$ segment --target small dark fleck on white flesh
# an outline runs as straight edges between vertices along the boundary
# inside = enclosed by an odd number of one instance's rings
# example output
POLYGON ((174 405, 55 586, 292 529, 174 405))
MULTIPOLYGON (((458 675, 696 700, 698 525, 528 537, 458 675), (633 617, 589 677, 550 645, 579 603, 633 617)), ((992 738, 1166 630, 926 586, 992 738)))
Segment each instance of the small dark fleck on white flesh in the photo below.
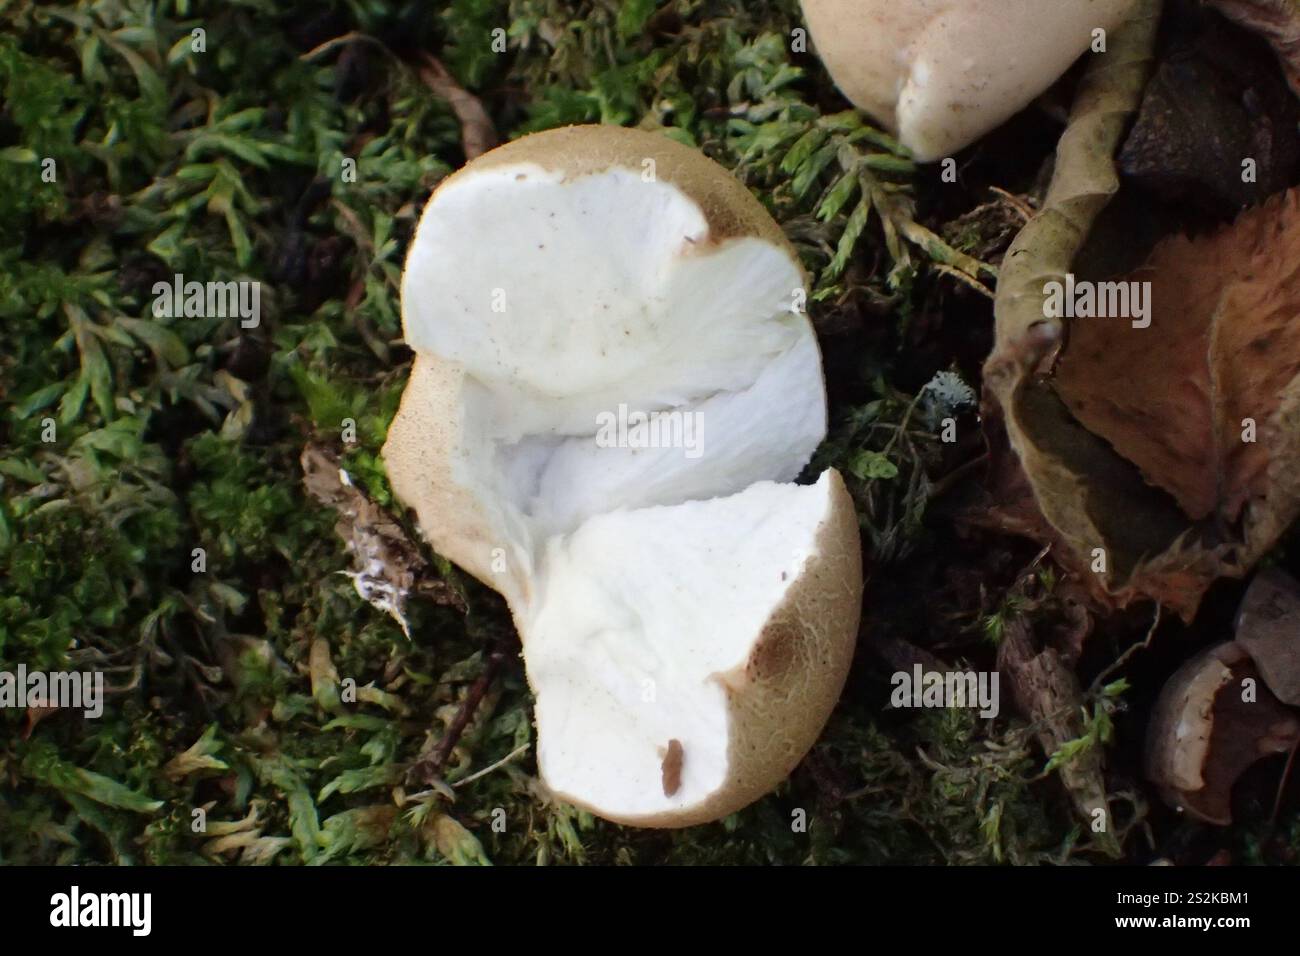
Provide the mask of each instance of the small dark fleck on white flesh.
POLYGON ((681 742, 675 738, 669 740, 662 764, 662 783, 664 795, 670 797, 674 795, 680 788, 684 752, 681 742))

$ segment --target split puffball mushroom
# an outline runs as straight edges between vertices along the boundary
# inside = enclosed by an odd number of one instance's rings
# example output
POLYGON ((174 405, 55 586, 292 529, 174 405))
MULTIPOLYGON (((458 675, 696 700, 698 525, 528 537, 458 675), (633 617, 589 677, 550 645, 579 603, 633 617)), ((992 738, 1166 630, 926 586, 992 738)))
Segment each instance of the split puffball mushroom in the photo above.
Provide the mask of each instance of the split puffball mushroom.
POLYGON ((587 125, 534 134, 486 153, 440 184, 422 214, 406 263, 402 288, 403 329, 416 361, 383 452, 394 493, 413 509, 430 546, 506 597, 520 633, 528 678, 535 696, 539 773, 556 796, 610 820, 642 826, 684 826, 720 818, 764 795, 784 779, 814 743, 842 691, 856 640, 862 589, 860 544, 854 507, 838 472, 827 471, 812 485, 793 484, 826 434, 826 399, 818 345, 803 309, 804 277, 796 256, 775 222, 740 183, 702 154, 654 133, 587 125))
POLYGON ((1095 29, 1110 31, 1121 25, 1132 11, 1137 0, 802 0, 803 12, 816 50, 838 87, 850 101, 888 127, 920 162, 930 162, 954 154, 1013 116, 1054 83, 1082 53, 1091 48, 1095 29))
POLYGON ((1145 775, 1158 786, 1167 803, 1201 821, 1221 825, 1230 825, 1232 787, 1249 766, 1268 756, 1287 752, 1300 741, 1300 722, 1259 680, 1259 673, 1240 644, 1234 642, 1214 646, 1184 665, 1172 676, 1159 696, 1148 732, 1145 775), (1247 681, 1254 681, 1253 693, 1242 693, 1247 681))
POLYGON ((1255 576, 1240 607, 1234 641, 1213 646, 1184 664, 1168 681, 1157 699, 1148 729, 1146 752, 1146 776, 1158 785, 1166 802, 1202 821, 1220 825, 1230 824, 1232 787, 1246 769, 1263 758, 1288 751, 1300 744, 1300 716, 1286 705, 1300 704, 1300 585, 1277 569, 1264 569, 1255 576))

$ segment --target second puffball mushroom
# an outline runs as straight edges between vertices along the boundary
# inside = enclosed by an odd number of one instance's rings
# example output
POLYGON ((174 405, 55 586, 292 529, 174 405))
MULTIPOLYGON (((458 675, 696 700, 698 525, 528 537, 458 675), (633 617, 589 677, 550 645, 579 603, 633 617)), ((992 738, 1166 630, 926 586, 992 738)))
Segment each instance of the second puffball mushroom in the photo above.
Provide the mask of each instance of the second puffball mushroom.
POLYGON ((1096 30, 1109 31, 1121 25, 1136 5, 1131 0, 801 0, 815 50, 847 99, 890 129, 920 162, 928 162, 952 155, 1013 116, 1054 83, 1092 43, 1096 30))
POLYGON ((817 738, 842 689, 855 644, 863 583, 856 515, 839 473, 827 471, 812 485, 793 484, 826 434, 826 403, 818 345, 802 308, 805 276, 779 228, 744 187, 702 154, 660 136, 612 127, 573 127, 529 136, 483 155, 441 184, 425 208, 409 253, 402 288, 404 332, 417 359, 383 453, 394 492, 415 510, 429 544, 506 597, 521 635, 528 678, 535 694, 539 773, 557 796, 611 820, 647 826, 681 826, 721 818, 763 795, 787 776, 817 738))
POLYGON ((1222 826, 1231 823, 1232 788, 1242 773, 1256 761, 1300 747, 1300 714, 1291 708, 1300 704, 1300 586, 1282 571, 1268 568, 1258 573, 1248 589, 1239 612, 1235 640, 1206 649, 1179 668, 1162 689, 1152 713, 1145 754, 1146 776, 1158 785, 1166 802, 1200 820, 1222 826))

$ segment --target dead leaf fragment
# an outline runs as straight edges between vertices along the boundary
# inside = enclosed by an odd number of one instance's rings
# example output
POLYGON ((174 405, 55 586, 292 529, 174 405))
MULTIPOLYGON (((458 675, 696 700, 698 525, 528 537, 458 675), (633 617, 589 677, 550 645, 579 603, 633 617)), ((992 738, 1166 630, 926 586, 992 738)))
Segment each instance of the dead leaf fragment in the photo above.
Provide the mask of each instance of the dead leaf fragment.
POLYGON ((1300 442, 1287 433, 1279 414, 1300 395, 1300 191, 1293 191, 1242 215, 1234 226, 1205 239, 1172 238, 1158 245, 1148 265, 1123 281, 1150 283, 1151 327, 1137 328, 1120 318, 1077 319, 1071 326, 1069 345, 1057 367, 1055 387, 1076 419, 1140 468, 1147 481, 1169 492, 1193 522, 1213 516, 1226 525, 1236 522, 1246 504, 1267 498, 1277 465, 1293 466, 1300 457, 1300 442), (1242 439, 1254 422, 1254 441, 1242 439))
POLYGON ((322 447, 309 444, 304 449, 301 459, 306 490, 317 500, 336 509, 341 517, 334 529, 353 554, 357 570, 348 572, 359 595, 371 605, 393 617, 409 637, 405 613, 406 602, 413 591, 438 603, 466 610, 463 598, 456 590, 434 575, 418 549, 409 539, 400 525, 355 486, 334 455, 322 447))
POLYGON ((1183 665, 1166 683, 1154 707, 1148 729, 1146 752, 1146 776, 1158 785, 1167 802, 1201 820, 1220 825, 1230 824, 1232 788, 1242 773, 1257 760, 1300 747, 1300 714, 1284 705, 1300 703, 1300 584, 1280 569, 1269 568, 1256 575, 1241 604, 1234 641, 1211 647, 1183 665))
MULTIPOLYGON (((1116 509, 1116 498, 1141 497, 1143 482, 1136 470, 1073 420, 1044 377, 1064 341, 1066 329, 1061 318, 1047 316, 1047 283, 1064 281, 1094 221, 1120 186, 1113 159, 1129 115, 1138 105, 1150 65, 1160 10, 1159 0, 1140 0, 1107 56, 1093 59, 1081 80, 1067 127, 1059 142, 1051 185, 1040 209, 1019 233, 1002 262, 995 303, 996 344, 984 367, 983 413, 990 445, 1008 449, 1018 459, 1034 501, 1049 531, 1035 536, 1070 566, 1086 568, 1079 579, 1113 603, 1123 603, 1133 567, 1144 554, 1163 551, 1177 537, 1179 521, 1157 502, 1143 508, 1116 509), (1107 558, 1107 550, 1115 536, 1130 550, 1107 558), (1096 549, 1101 548, 1105 569, 1097 568, 1096 549)), ((1001 517, 1034 535, 1036 523, 1026 507, 1008 509, 1001 517)))
POLYGON ((1295 0, 1211 0, 1212 5, 1226 16, 1240 24, 1261 34, 1270 42, 1278 56, 1293 91, 1300 96, 1300 3, 1295 0))
POLYGON ((1037 540, 1066 545, 1076 568, 1101 555, 1105 566, 1092 583, 1114 607, 1138 598, 1153 599, 1190 620, 1206 588, 1219 576, 1244 576, 1300 513, 1300 191, 1294 190, 1246 213, 1233 225, 1204 239, 1172 238, 1158 245, 1146 267, 1119 281, 1149 283, 1150 326, 1135 327, 1132 316, 1074 319, 1053 376, 1030 375, 1007 398, 1014 403, 1015 452, 1053 536, 1020 522, 1037 540))
MULTIPOLYGON (((1084 725, 1084 693, 1074 674, 1054 648, 1036 648, 1029 625, 1024 617, 1018 615, 1007 619, 999 648, 997 664, 999 673, 1005 676, 1017 710, 1035 726, 1038 740, 1045 754, 1051 756, 1069 742, 1083 737, 1087 729, 1084 725)), ((1077 814, 1093 833, 1094 844, 1109 855, 1119 857, 1121 849, 1113 830, 1104 777, 1103 754, 1099 745, 1086 749, 1059 766, 1060 778, 1070 795, 1077 814), (1092 831, 1099 814, 1106 824, 1104 830, 1092 831)))
POLYGON ((58 712, 60 708, 56 706, 45 706, 37 704, 27 708, 25 714, 25 723, 21 738, 27 740, 40 722, 46 718, 58 712))

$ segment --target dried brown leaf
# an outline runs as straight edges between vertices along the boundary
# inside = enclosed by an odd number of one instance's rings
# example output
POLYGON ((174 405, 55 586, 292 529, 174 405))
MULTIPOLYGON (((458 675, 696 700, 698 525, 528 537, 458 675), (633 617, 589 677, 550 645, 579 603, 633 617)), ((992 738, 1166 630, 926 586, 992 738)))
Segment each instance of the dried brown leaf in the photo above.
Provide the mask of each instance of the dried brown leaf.
POLYGON ((1126 281, 1150 282, 1151 325, 1136 329, 1128 318, 1072 319, 1066 335, 1046 308, 1048 280, 1060 280, 1068 262, 1091 221, 1085 214, 1065 230, 1066 213, 1093 210, 1115 181, 1096 148, 1102 137, 1069 137, 1102 110, 1094 100, 1114 98, 1110 115, 1122 105, 1104 70, 1089 72, 1100 92, 1084 91, 1059 150, 1056 174, 1044 210, 1022 231, 1005 263, 996 306, 998 342, 985 370, 987 429, 995 448, 1004 429, 1047 528, 1039 524, 1012 482, 1003 481, 1003 496, 994 487, 994 510, 1008 527, 1053 545, 1058 559, 1080 579, 1105 606, 1122 607, 1136 599, 1153 599, 1189 620, 1217 576, 1243 576, 1300 514, 1300 277, 1300 192, 1286 193, 1243 215, 1233 226, 1205 239, 1170 238, 1158 247, 1148 266, 1126 281), (1054 349, 1064 342, 1054 373, 1049 375, 1054 349))
POLYGON ((1293 466, 1300 449, 1279 415, 1284 405, 1295 399, 1300 365, 1300 216, 1300 191, 1293 191, 1243 215, 1232 227, 1203 239, 1172 238, 1158 245, 1148 265, 1127 280, 1150 282, 1151 327, 1139 328, 1120 318, 1077 319, 1071 326, 1069 345, 1058 366, 1054 386, 1074 417, 1140 468, 1147 481, 1169 492, 1193 522, 1213 516, 1227 526, 1235 523, 1246 505, 1267 501, 1278 465, 1293 466))
MULTIPOLYGON (((1134 279, 1151 282, 1151 327, 1135 329, 1127 319, 1075 319, 1055 377, 1027 382, 1017 391, 1015 411, 1022 438, 1016 450, 1040 509, 1078 566, 1104 555, 1092 589, 1114 607, 1152 598, 1190 620, 1205 590, 1219 576, 1243 576, 1300 514, 1300 322, 1300 192, 1291 192, 1249 212, 1230 228, 1206 239, 1167 239, 1134 279)), ((1026 522, 1026 531, 1039 540, 1055 542, 1026 522)))
POLYGON ((1300 3, 1295 0, 1211 0, 1211 4, 1232 20, 1263 35, 1271 44, 1278 56, 1293 91, 1300 95, 1300 3))
MULTIPOLYGON (((1160 9, 1159 0, 1142 0, 1106 55, 1094 58, 1082 78, 1068 124, 1058 146, 1052 182, 1042 206, 1016 238, 1003 260, 995 304, 996 344, 984 367, 984 409, 987 434, 993 447, 1007 446, 1018 460, 1046 529, 1035 521, 1031 510, 1005 500, 1004 520, 1054 547, 1057 558, 1070 568, 1083 567, 1081 581, 1110 604, 1122 604, 1129 597, 1127 580, 1144 555, 1165 551, 1177 537, 1180 523, 1170 509, 1143 499, 1145 487, 1139 474, 1101 440, 1078 425, 1042 376, 1065 337, 1064 324, 1045 310, 1048 282, 1064 280, 1095 219, 1119 187, 1113 159, 1129 114, 1136 110, 1148 72, 1160 9), (1114 545, 1118 552, 1102 570, 1091 556, 1114 545)), ((1180 577, 1184 570, 1176 563, 1166 571, 1180 577)), ((1184 585, 1176 579, 1169 588, 1176 591, 1184 585)))

